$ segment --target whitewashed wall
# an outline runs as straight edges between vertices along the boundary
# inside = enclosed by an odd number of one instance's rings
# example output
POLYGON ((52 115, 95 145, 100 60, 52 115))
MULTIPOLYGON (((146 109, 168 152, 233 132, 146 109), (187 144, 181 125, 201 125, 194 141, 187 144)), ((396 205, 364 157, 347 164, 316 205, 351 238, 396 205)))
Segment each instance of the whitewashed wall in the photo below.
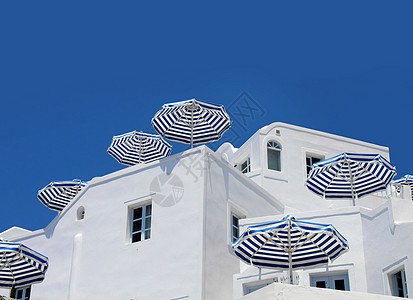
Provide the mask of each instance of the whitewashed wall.
MULTIPOLYGON (((251 157, 252 172, 245 174, 280 200, 286 207, 290 207, 292 211, 311 211, 315 208, 333 208, 353 205, 351 200, 325 200, 308 190, 305 186, 306 176, 306 152, 328 158, 344 152, 369 153, 379 153, 389 160, 389 149, 384 147, 348 138, 283 123, 277 122, 262 128, 249 139, 233 154, 229 147, 224 145, 217 151, 225 154, 233 165, 247 156, 251 157), (267 166, 267 143, 272 140, 282 145, 281 164, 281 171, 269 170, 267 166)), ((379 206, 386 201, 381 199, 374 199, 373 204, 379 206)))
POLYGON ((285 284, 274 283, 240 299, 241 300, 294 300, 298 299, 315 300, 323 299, 346 300, 357 300, 361 299, 366 300, 396 300, 401 298, 381 295, 356 292, 340 291, 325 289, 305 287, 285 284))
POLYGON ((257 216, 269 213, 280 214, 284 206, 242 174, 214 155, 212 151, 203 146, 152 164, 131 167, 90 181, 88 185, 66 209, 44 230, 29 234, 16 240, 24 243, 49 257, 50 266, 44 282, 33 286, 32 299, 188 299, 215 299, 221 295, 232 299, 232 276, 239 271, 239 262, 232 254, 230 246, 229 206, 233 205, 249 216, 257 216), (129 228, 128 213, 129 207, 152 201, 152 226, 150 239, 130 244, 128 233, 129 228), (151 188, 151 182, 160 176, 167 179, 174 178, 182 183, 183 196, 171 206, 161 202, 157 196, 175 192, 171 190, 163 190, 156 194, 151 188), (77 210, 81 207, 85 208, 85 218, 77 221, 77 210))
POLYGON ((205 299, 233 299, 232 290, 233 275, 239 272, 239 261, 234 255, 232 250, 231 229, 231 211, 237 213, 237 215, 245 217, 255 217, 270 214, 279 214, 283 212, 283 205, 264 190, 256 185, 239 171, 222 161, 212 153, 208 152, 206 156, 206 161, 205 188, 206 192, 205 203, 205 237, 206 241, 205 256, 205 299))
MULTIPOLYGON (((395 224, 393 220, 390 200, 387 203, 373 210, 357 207, 345 207, 320 211, 304 212, 293 214, 297 219, 318 223, 333 224, 336 228, 348 241, 350 250, 342 255, 332 263, 327 266, 307 269, 294 272, 299 277, 298 284, 304 286, 310 286, 310 275, 319 275, 348 272, 350 291, 387 295, 391 295, 390 282, 388 276, 394 271, 403 267, 406 271, 408 290, 413 290, 413 279, 411 275, 413 268, 411 256, 413 252, 413 240, 410 235, 413 230, 413 222, 395 224)), ((276 277, 281 278, 287 274, 285 273, 268 269, 262 269, 260 274, 258 268, 248 266, 244 263, 240 262, 241 273, 234 276, 234 299, 241 298, 245 292, 243 287, 276 277)), ((247 219, 241 221, 243 232, 247 226, 280 220, 282 215, 276 216, 247 219)))

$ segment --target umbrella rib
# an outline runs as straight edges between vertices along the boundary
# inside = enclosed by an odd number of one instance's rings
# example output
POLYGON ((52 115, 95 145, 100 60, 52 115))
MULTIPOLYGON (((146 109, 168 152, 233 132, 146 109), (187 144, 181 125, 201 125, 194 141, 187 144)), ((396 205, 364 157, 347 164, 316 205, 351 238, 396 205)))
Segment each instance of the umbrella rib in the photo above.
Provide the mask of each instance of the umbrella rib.
MULTIPOLYGON (((68 195, 68 193, 70 189, 70 187, 66 188, 63 188, 63 191, 61 195, 68 195)), ((79 187, 81 186, 81 182, 80 180, 78 185, 76 185, 76 189, 78 193, 79 187)), ((73 199, 73 198, 74 197, 70 198, 73 199)))
MULTIPOLYGON (((204 121, 204 122, 208 124, 207 120, 205 120, 204 116, 201 116, 201 117, 204 121)), ((212 131, 216 134, 218 134, 216 130, 211 126, 210 127, 214 130, 212 131)), ((206 111, 206 114, 212 114, 208 111, 206 111)))
MULTIPOLYGON (((329 188, 333 181, 334 180, 332 179, 328 184, 324 190, 324 198, 326 193, 325 191, 329 188)), ((336 175, 340 173, 342 166, 335 172, 335 173, 333 178, 335 177, 337 176, 341 177, 340 175, 336 175)), ((333 166, 340 164, 338 162, 333 165, 328 167, 329 171, 333 166)))
POLYGON ((4 263, 0 265, 0 271, 5 268, 8 264, 9 263, 6 257, 6 252, 3 252, 3 254, 0 260, 0 262, 3 262, 4 260, 4 263))
POLYGON ((304 231, 303 231, 300 237, 296 243, 295 244, 293 250, 292 248, 292 252, 293 252, 298 248, 302 246, 305 242, 304 240, 304 242, 300 244, 300 242, 303 236, 306 236, 304 231))
POLYGON ((13 287, 15 283, 15 277, 13 271, 11 267, 10 260, 7 260, 6 256, 6 252, 3 252, 3 255, 0 261, 4 261, 4 263, 0 268, 0 270, 2 270, 6 268, 8 268, 10 271, 11 276, 13 279, 13 287))
POLYGON ((309 241, 322 252, 327 256, 325 257, 329 257, 329 255, 316 244, 314 242, 312 239, 309 238, 312 237, 316 234, 315 233, 311 235, 311 234, 308 235, 306 241, 308 240, 309 241))
MULTIPOLYGON (((287 245, 286 247, 284 243, 277 233, 278 232, 273 233, 275 234, 280 242, 281 242, 283 250, 284 250, 286 253, 288 248, 287 245)), ((278 246, 273 240, 272 241, 276 246, 278 246)))
POLYGON ((10 264, 8 264, 8 267, 10 271, 11 275, 13 279, 13 286, 15 286, 15 276, 13 272, 10 264))
MULTIPOLYGON (((127 149, 129 152, 131 148, 132 149, 136 150, 136 148, 135 144, 133 140, 133 136, 132 135, 130 145, 132 145, 128 148, 127 149)), ((126 159, 126 155, 122 155, 121 160, 120 162, 123 163, 125 163, 126 159)), ((126 141, 128 141, 127 139, 126 141)))
MULTIPOLYGON (((168 129, 166 130, 165 130, 164 134, 165 136, 165 132, 167 131, 178 123, 181 122, 182 118, 187 114, 184 112, 180 115, 179 116, 178 111, 180 112, 185 108, 183 107, 189 106, 184 104, 180 107, 174 112, 173 113, 177 115, 178 115, 178 117, 176 121, 172 122, 168 129)), ((183 123, 188 124, 187 122, 183 121, 183 123)), ((193 123, 193 120, 190 121, 193 123)))
MULTIPOLYGON (((275 244, 278 248, 278 245, 272 240, 273 236, 265 232, 262 234, 267 237, 266 241, 255 251, 253 255, 251 255, 250 261, 252 265, 252 257, 256 255, 267 243, 271 242, 275 244)), ((278 239, 279 238, 276 231, 274 231, 274 235, 276 235, 278 239)), ((281 242, 283 245, 284 247, 284 244, 281 240, 281 242)))

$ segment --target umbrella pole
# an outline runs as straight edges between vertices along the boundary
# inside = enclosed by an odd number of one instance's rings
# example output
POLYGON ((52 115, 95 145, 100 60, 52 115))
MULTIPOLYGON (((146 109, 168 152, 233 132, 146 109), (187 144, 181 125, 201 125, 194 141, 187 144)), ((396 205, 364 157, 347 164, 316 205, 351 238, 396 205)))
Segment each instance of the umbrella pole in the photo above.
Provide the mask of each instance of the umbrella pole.
POLYGON ((141 152, 142 154, 141 150, 142 138, 139 138, 139 165, 141 162, 141 152))
POLYGON ((354 188, 353 184, 354 182, 352 174, 351 169, 350 163, 347 162, 348 164, 350 176, 350 183, 352 196, 353 206, 355 206, 355 201, 354 188))
POLYGON ((293 284, 292 269, 292 260, 291 243, 291 219, 289 219, 288 226, 288 252, 289 268, 288 277, 289 275, 289 280, 290 284, 293 284))
POLYGON ((191 150, 193 147, 193 125, 191 125, 191 140, 190 144, 191 146, 191 150))
POLYGON ((352 196, 353 206, 357 206, 355 204, 355 198, 353 190, 352 191, 352 196))
POLYGON ((194 101, 191 107, 191 150, 193 147, 193 132, 194 122, 193 117, 194 101))

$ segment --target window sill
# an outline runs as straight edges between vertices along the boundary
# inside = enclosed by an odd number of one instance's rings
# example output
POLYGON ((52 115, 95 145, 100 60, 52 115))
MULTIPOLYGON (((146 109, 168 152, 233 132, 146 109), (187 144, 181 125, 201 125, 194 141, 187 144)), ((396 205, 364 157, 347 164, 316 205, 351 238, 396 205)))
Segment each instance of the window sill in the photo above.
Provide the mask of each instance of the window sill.
POLYGON ((263 171, 263 177, 267 179, 271 179, 281 181, 288 182, 288 181, 285 174, 281 171, 278 171, 266 169, 266 170, 263 171))

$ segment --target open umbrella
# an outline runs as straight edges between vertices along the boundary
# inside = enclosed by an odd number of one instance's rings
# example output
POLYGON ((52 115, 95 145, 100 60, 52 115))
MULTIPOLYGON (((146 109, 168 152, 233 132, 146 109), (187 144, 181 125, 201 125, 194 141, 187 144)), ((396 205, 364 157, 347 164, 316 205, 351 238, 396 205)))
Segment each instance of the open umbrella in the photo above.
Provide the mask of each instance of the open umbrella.
POLYGON ((308 189, 321 196, 327 198, 333 198, 352 199, 355 206, 355 199, 375 192, 386 188, 396 174, 396 168, 388 162, 385 158, 378 154, 344 153, 314 164, 311 169, 306 184, 308 189))
POLYGON ((170 140, 184 143, 194 145, 212 142, 219 140, 225 131, 229 129, 231 125, 230 117, 226 112, 224 107, 206 103, 195 99, 180 102, 164 104, 161 110, 156 113, 152 120, 152 125, 159 134, 170 140))
POLYGON ((274 222, 251 226, 234 242, 232 246, 236 255, 244 262, 261 268, 270 268, 280 270, 289 270, 290 283, 292 283, 292 270, 308 268, 328 264, 328 261, 334 260, 349 249, 346 239, 330 224, 323 224, 299 221, 288 215, 281 220, 274 222))
POLYGON ((411 189, 411 195, 413 200, 413 175, 406 175, 401 178, 393 181, 394 184, 400 184, 409 185, 411 189))
POLYGON ((61 211, 78 193, 87 183, 78 179, 74 179, 73 181, 64 181, 52 182, 42 189, 38 191, 37 198, 47 207, 52 210, 61 211))
POLYGON ((48 258, 41 254, 20 243, 0 242, 0 288, 17 288, 36 283, 42 282, 48 267, 48 258))
POLYGON ((111 144, 107 151, 112 156, 120 163, 130 166, 141 163, 148 163, 162 158, 168 156, 171 152, 172 146, 167 143, 163 138, 158 135, 149 134, 141 132, 134 131, 118 136, 114 136, 111 144))

